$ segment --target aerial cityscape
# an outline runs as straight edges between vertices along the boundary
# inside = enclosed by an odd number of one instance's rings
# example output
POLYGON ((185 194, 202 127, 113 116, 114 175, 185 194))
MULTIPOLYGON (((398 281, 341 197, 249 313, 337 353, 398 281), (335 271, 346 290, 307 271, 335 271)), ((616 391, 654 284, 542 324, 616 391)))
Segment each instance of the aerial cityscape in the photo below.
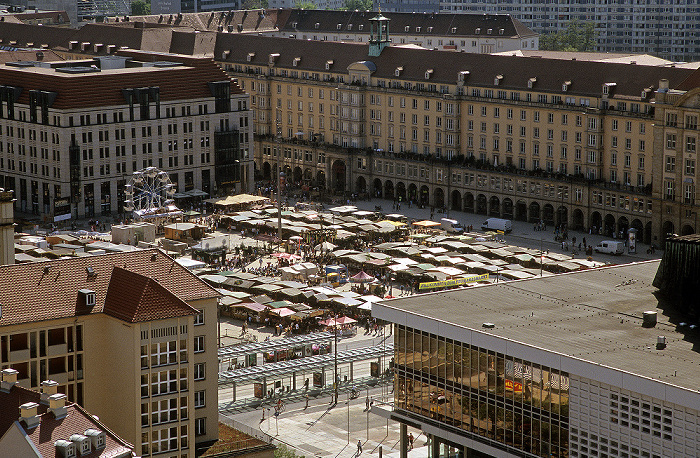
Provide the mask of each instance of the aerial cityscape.
POLYGON ((178 1, 35 0, 0 5, 0 458, 39 457, 399 458, 558 457, 643 458, 696 457, 700 448, 700 307, 700 246, 696 165, 700 110, 700 7, 693 2, 601 2, 280 0, 178 1))

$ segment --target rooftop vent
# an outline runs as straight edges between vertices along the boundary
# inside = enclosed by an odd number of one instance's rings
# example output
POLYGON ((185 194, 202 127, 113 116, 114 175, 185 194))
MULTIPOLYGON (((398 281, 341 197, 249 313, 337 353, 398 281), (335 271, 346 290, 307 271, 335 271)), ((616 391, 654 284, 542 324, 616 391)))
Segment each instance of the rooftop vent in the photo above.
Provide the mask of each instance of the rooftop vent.
POLYGON ((654 327, 657 323, 657 312, 655 311, 646 311, 644 312, 643 313, 643 321, 642 326, 645 327, 654 327))
POLYGON ((27 428, 32 428, 38 425, 40 421, 39 415, 37 415, 37 411, 39 404, 32 402, 28 402, 20 406, 20 421, 24 423, 27 428))
POLYGON ((495 324, 493 323, 488 322, 484 322, 483 324, 482 322, 482 327, 487 329, 491 329, 495 328, 495 324))
POLYGON ((657 339, 656 348, 659 350, 666 348, 666 340, 665 336, 657 336, 657 339))

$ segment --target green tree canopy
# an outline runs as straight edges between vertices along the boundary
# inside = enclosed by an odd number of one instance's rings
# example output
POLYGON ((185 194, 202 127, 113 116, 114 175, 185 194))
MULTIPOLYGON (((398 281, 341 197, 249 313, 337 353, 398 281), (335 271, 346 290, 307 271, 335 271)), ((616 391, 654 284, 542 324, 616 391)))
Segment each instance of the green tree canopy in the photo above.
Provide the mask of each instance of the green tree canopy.
POLYGON ((131 14, 136 16, 143 15, 149 15, 151 11, 150 1, 139 0, 135 0, 131 2, 131 14))
POLYGON ((344 10, 348 10, 355 11, 353 10, 370 11, 373 9, 373 0, 344 0, 344 6, 340 9, 344 10))
POLYGON ((267 9, 268 7, 268 0, 245 0, 243 3, 241 8, 245 10, 260 9, 267 9))
POLYGON ((298 9, 313 10, 317 8, 317 7, 312 1, 304 0, 297 0, 295 3, 295 8, 298 9))
POLYGON ((555 33, 544 34, 540 36, 539 45, 539 49, 556 51, 583 52, 591 52, 596 50, 597 38, 597 33, 595 30, 595 24, 591 22, 581 22, 577 20, 570 21, 566 29, 555 33))

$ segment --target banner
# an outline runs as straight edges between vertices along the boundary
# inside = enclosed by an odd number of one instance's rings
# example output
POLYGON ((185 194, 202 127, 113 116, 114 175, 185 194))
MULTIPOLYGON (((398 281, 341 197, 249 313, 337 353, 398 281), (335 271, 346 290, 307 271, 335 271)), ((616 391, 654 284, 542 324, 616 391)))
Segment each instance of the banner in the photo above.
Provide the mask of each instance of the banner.
POLYGON ((485 281, 489 279, 489 274, 484 274, 480 275, 473 275, 461 278, 454 279, 450 280, 419 283, 419 289, 421 290, 442 288, 449 287, 458 286, 470 283, 481 281, 485 281))
POLYGON ((511 381, 506 379, 505 382, 505 389, 511 391, 518 393, 521 393, 523 390, 522 384, 518 382, 511 381))

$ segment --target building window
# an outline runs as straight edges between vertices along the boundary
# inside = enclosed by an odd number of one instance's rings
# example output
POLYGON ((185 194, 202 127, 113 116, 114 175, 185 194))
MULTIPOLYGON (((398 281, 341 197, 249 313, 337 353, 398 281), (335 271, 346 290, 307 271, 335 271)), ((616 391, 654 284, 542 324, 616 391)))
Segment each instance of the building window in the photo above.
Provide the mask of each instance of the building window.
POLYGON ((196 316, 194 318, 194 324, 195 326, 204 324, 204 310, 200 310, 196 316))
POLYGON ((198 363, 194 365, 194 380, 204 380, 205 378, 205 363, 198 363))
POLYGON ((201 436, 206 434, 206 418, 196 418, 195 421, 195 436, 201 436))
POLYGON ((195 408, 200 408, 205 407, 205 392, 203 389, 202 391, 198 391, 194 393, 194 404, 195 408))
POLYGON ((204 344, 205 340, 205 336, 195 336, 194 341, 194 352, 196 353, 200 353, 205 351, 205 346, 204 344))

